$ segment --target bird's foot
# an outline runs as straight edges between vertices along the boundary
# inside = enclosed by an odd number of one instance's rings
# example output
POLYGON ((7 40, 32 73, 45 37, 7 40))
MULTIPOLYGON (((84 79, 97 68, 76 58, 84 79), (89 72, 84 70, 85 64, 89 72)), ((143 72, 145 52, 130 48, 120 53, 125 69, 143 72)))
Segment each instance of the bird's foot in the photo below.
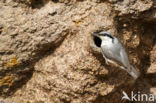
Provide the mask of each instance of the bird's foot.
MULTIPOLYGON (((115 66, 119 66, 117 63, 111 60, 107 59, 105 59, 106 66, 107 65, 113 64, 115 66)), ((124 68, 123 67, 123 69, 124 69, 124 68)))
POLYGON ((121 69, 126 70, 124 66, 120 66, 121 69))
POLYGON ((109 61, 110 60, 106 59, 105 60, 106 65, 109 65, 109 61))

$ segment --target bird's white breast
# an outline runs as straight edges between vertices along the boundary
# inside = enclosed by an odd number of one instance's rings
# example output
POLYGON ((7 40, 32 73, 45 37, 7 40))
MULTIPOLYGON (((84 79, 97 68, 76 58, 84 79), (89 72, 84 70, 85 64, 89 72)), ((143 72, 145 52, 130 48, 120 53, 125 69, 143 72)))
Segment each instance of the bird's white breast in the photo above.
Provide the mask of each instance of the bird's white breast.
POLYGON ((107 37, 103 37, 105 38, 102 38, 102 41, 101 46, 112 47, 114 45, 111 38, 107 37))

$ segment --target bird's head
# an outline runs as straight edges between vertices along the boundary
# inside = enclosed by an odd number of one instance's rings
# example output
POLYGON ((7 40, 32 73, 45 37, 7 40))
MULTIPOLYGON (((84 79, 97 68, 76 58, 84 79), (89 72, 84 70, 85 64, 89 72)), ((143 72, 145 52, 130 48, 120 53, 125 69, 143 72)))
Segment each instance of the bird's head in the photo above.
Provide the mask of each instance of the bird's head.
POLYGON ((100 39, 102 40, 100 41, 107 40, 113 40, 114 38, 109 32, 105 32, 103 31, 98 33, 96 32, 92 33, 92 36, 97 37, 100 39))

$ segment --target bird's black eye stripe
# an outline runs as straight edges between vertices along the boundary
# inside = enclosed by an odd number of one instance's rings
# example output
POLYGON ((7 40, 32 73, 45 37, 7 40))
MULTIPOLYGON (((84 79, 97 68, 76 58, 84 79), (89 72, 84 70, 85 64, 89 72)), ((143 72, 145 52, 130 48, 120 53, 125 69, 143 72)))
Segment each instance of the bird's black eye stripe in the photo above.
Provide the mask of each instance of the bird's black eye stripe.
POLYGON ((114 37, 110 35, 105 35, 107 36, 113 39, 114 39, 114 37))
POLYGON ((111 35, 104 33, 106 34, 100 34, 100 36, 106 36, 112 38, 113 39, 115 38, 111 35))
POLYGON ((99 35, 101 36, 106 36, 111 38, 113 43, 114 43, 114 37, 113 36, 106 33, 102 34, 99 35))

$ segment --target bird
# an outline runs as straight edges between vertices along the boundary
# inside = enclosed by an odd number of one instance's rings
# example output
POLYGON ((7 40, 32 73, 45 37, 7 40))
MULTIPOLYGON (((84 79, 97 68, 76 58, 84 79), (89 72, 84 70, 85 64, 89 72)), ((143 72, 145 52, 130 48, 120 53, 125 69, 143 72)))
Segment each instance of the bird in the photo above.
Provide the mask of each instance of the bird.
POLYGON ((92 36, 100 39, 101 41, 100 47, 102 52, 103 57, 105 60, 106 64, 112 63, 115 64, 119 64, 121 69, 125 70, 126 71, 135 79, 137 79, 139 76, 139 72, 130 64, 129 59, 126 52, 119 39, 114 36, 111 36, 113 35, 109 32, 105 31, 100 31, 102 32, 95 32, 91 33, 92 36))

